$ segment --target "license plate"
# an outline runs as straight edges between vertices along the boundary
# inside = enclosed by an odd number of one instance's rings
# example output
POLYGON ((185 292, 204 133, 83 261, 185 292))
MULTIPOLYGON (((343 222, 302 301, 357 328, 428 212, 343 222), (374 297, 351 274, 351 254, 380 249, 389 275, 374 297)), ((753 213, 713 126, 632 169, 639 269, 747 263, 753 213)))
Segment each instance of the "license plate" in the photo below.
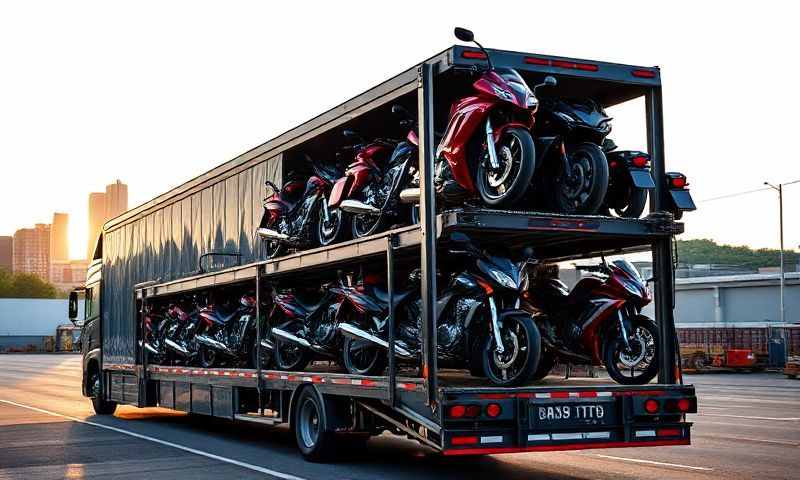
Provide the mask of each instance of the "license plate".
POLYGON ((613 402, 570 402, 568 403, 537 403, 530 406, 530 420, 531 428, 562 427, 592 425, 607 425, 616 423, 616 415, 613 402))

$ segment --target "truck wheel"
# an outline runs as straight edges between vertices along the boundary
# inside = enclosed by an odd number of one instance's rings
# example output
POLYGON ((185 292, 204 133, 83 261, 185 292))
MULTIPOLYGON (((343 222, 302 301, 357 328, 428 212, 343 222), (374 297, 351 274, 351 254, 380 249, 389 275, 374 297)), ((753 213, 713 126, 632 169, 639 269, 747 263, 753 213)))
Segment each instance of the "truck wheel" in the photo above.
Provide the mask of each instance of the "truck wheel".
POLYGON ((300 393, 297 399, 297 405, 295 409, 293 427, 297 444, 305 460, 316 462, 323 462, 332 458, 335 448, 335 443, 334 433, 328 429, 328 422, 322 400, 313 388, 304 388, 300 393))
POLYGON ((102 390, 101 376, 99 372, 94 372, 90 378, 90 382, 92 393, 92 403, 95 413, 99 415, 112 415, 115 411, 117 407, 117 403, 113 401, 105 401, 102 396, 103 388, 102 390))

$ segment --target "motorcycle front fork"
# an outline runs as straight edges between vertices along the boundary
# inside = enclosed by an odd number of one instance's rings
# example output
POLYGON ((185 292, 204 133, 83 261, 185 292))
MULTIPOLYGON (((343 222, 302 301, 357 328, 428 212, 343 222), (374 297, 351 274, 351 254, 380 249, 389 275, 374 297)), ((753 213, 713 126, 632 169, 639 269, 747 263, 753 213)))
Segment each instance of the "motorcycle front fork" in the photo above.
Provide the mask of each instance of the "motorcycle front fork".
POLYGON ((631 350, 628 333, 625 324, 624 318, 621 309, 617 311, 618 321, 619 319, 620 334, 627 350, 631 350))
POLYGON ((329 211, 327 199, 323 196, 321 198, 322 207, 324 221, 327 225, 330 221, 330 213, 329 211))
POLYGON ((504 349, 501 337, 497 309, 495 301, 493 296, 489 296, 488 301, 491 318, 492 333, 496 344, 495 351, 499 354, 504 353, 504 349))
POLYGON ((500 166, 499 161, 497 156, 496 147, 494 140, 493 129, 490 118, 486 118, 486 124, 485 128, 487 151, 488 151, 490 167, 494 171, 500 170, 500 166))

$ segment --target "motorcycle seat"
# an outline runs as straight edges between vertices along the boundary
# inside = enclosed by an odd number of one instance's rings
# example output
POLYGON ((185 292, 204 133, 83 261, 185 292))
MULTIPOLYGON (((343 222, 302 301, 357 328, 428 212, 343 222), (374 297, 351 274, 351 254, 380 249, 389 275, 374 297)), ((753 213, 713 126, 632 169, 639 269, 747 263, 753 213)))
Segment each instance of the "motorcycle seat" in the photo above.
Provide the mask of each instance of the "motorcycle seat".
MULTIPOLYGON (((389 291, 377 287, 373 287, 372 290, 373 295, 381 302, 388 305, 389 299, 389 291)), ((400 303, 412 293, 411 291, 405 291, 403 292, 395 292, 393 298, 395 304, 400 303)))
POLYGON ((326 303, 326 299, 323 298, 316 302, 312 301, 306 301, 302 300, 295 296, 295 302, 303 309, 308 313, 316 311, 326 303))

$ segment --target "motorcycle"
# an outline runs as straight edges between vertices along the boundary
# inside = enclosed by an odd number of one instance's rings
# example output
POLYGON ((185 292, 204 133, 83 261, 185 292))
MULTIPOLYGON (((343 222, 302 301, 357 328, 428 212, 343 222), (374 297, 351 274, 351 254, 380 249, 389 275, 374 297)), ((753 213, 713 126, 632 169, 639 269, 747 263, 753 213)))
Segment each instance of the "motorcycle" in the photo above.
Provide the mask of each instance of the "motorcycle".
POLYGON ((341 222, 334 222, 324 200, 334 182, 339 176, 337 167, 328 166, 309 159, 315 173, 304 183, 296 179, 291 179, 280 189, 269 180, 264 183, 273 193, 264 200, 264 212, 256 233, 262 240, 267 258, 275 258, 281 255, 288 246, 302 248, 320 244, 332 243, 331 238, 338 238, 341 231, 341 222))
POLYGON ((619 151, 611 139, 605 139, 603 143, 603 149, 608 160, 609 172, 608 188, 600 210, 606 215, 614 214, 619 217, 630 218, 639 218, 645 209, 648 191, 655 188, 655 184, 650 172, 650 158, 647 153, 636 151, 619 151))
POLYGON ((609 180, 609 170, 608 161, 601 146, 604 139, 611 131, 610 119, 601 106, 592 100, 543 99, 537 117, 536 144, 540 154, 537 163, 545 170, 539 177, 538 200, 553 211, 570 214, 593 214, 600 208, 605 197, 609 180))
POLYGON ((598 366, 604 365, 610 377, 619 384, 646 384, 658 374, 658 329, 654 321, 641 314, 641 309, 651 301, 651 292, 632 263, 622 259, 609 264, 604 261, 599 265, 578 268, 597 274, 582 278, 571 291, 557 277, 557 265, 539 265, 531 287, 524 295, 523 309, 531 313, 542 334, 544 353, 533 379, 539 380, 545 377, 559 359, 573 363, 598 366))
MULTIPOLYGON (((461 233, 452 233, 449 238, 456 246, 449 251, 455 255, 465 255, 474 261, 470 268, 453 275, 437 300, 437 353, 442 364, 462 368, 466 365, 474 376, 486 376, 494 384, 504 386, 518 385, 526 381, 536 370, 540 353, 540 338, 538 330, 528 313, 518 309, 521 293, 527 286, 527 276, 524 267, 527 260, 515 262, 504 256, 492 255, 479 249, 467 236, 461 233)), ((388 295, 382 290, 374 288, 363 292, 351 292, 351 302, 361 305, 362 321, 343 321, 339 328, 343 335, 355 339, 344 345, 344 360, 346 365, 365 365, 357 356, 364 347, 364 342, 369 342, 382 349, 388 348, 387 335, 388 295)), ((421 327, 420 323, 421 300, 417 288, 395 294, 397 304, 395 352, 402 359, 420 358, 421 350, 421 327)), ((419 284, 419 271, 414 271, 410 279, 412 284, 419 284)))
POLYGON ((209 368, 219 366, 223 364, 243 365, 254 369, 258 364, 257 351, 255 347, 256 331, 256 300, 254 295, 246 294, 239 297, 239 304, 230 309, 211 303, 200 309, 199 316, 201 323, 200 328, 194 338, 198 348, 200 367, 209 368))
POLYGON ((143 326, 143 339, 139 341, 139 346, 143 347, 149 363, 154 364, 162 364, 167 358, 167 352, 165 343, 166 333, 171 323, 171 319, 163 314, 157 312, 154 306, 148 305, 144 311, 143 326))
POLYGON ((535 149, 531 131, 539 103, 535 94, 528 86, 516 70, 509 68, 495 68, 487 51, 475 40, 472 32, 462 28, 455 28, 455 35, 460 41, 476 43, 487 62, 485 69, 474 66, 471 70, 479 72, 479 77, 472 85, 474 94, 455 101, 451 106, 447 127, 436 151, 435 178, 434 183, 437 195, 447 204, 460 204, 478 195, 484 204, 494 207, 512 205, 522 199, 528 189, 534 174, 535 160, 535 149))
POLYGON ((667 187, 670 195, 668 199, 669 204, 667 208, 673 215, 675 220, 680 220, 685 211, 692 211, 696 210, 695 204, 687 187, 689 184, 685 175, 678 172, 667 172, 666 177, 667 187))
POLYGON ((286 371, 294 371, 303 370, 307 364, 313 360, 316 355, 338 360, 340 356, 341 339, 336 330, 337 312, 343 300, 342 291, 344 287, 340 281, 339 285, 324 285, 322 297, 311 302, 301 298, 297 291, 288 290, 281 293, 274 293, 272 301, 273 305, 269 317, 270 333, 274 346, 274 360, 277 368, 286 371))
MULTIPOLYGON (((328 206, 331 210, 339 208, 349 214, 352 238, 361 238, 379 232, 386 223, 386 218, 396 218, 401 214, 399 197, 401 189, 409 182, 417 163, 417 135, 412 129, 408 133, 405 141, 398 141, 379 139, 366 143, 352 131, 344 131, 347 136, 358 139, 359 143, 355 148, 357 152, 353 163, 348 166, 344 177, 338 180, 332 190, 328 206)), ((404 127, 413 127, 414 122, 410 114, 400 105, 393 105, 392 112, 401 118, 400 125, 404 127)))

